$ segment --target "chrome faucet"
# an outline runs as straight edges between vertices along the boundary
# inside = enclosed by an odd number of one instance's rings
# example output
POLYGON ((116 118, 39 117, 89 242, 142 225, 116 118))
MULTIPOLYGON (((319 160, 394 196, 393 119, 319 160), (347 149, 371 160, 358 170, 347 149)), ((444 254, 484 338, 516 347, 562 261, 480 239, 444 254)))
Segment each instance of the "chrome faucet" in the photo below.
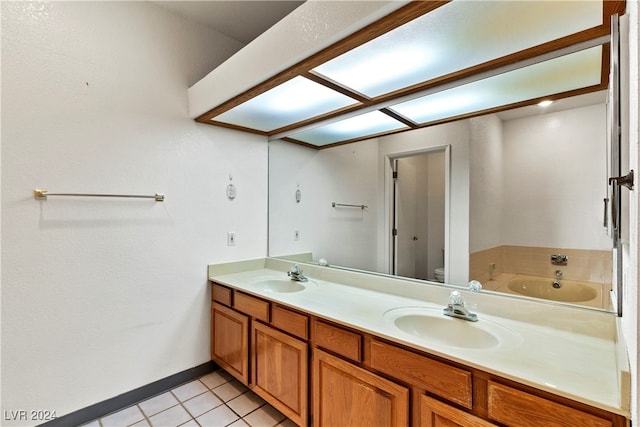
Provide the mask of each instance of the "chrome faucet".
POLYGON ((478 317, 475 313, 471 313, 464 305, 464 300, 462 296, 459 291, 452 291, 449 298, 451 302, 445 307, 443 311, 445 315, 462 319, 473 322, 478 321, 478 317))
POLYGON ((304 276, 303 272, 296 263, 291 268, 291 270, 287 272, 287 274, 291 279, 292 280, 300 282, 308 282, 308 277, 304 276))

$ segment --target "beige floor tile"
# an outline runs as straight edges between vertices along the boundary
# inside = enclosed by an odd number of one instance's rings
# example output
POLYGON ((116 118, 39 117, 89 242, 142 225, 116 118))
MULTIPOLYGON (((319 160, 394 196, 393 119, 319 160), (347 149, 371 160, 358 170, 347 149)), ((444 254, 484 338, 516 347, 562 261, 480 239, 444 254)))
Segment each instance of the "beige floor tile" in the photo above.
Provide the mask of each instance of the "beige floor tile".
POLYGON ((155 415, 149 418, 152 426, 157 427, 176 427, 188 421, 192 418, 189 414, 181 405, 177 405, 155 415))
POLYGON ((205 385, 211 389, 215 388, 221 385, 233 380, 233 377, 225 371, 221 370, 210 373, 199 380, 205 384, 205 385))
POLYGON ((220 370, 209 374, 186 384, 110 415, 101 419, 102 425, 97 420, 82 427, 179 427, 296 427, 294 423, 268 404, 261 398, 224 371, 220 370))
POLYGON ((101 427, 99 421, 100 420, 95 420, 89 423, 85 424, 79 427, 101 427))
POLYGON ((102 427, 117 427, 128 426, 144 419, 144 416, 140 409, 136 406, 131 406, 101 419, 102 427))
POLYGON ((150 417, 171 407, 179 404, 179 402, 172 393, 167 392, 142 402, 138 404, 138 405, 146 415, 150 417))
POLYGON ((208 389, 203 383, 198 380, 195 380, 176 388, 171 391, 181 402, 208 391, 208 389))
POLYGON ((213 392, 225 402, 226 402, 240 395, 248 390, 246 387, 236 380, 226 383, 212 390, 213 392))
POLYGON ((187 410, 193 417, 197 417, 209 411, 214 408, 224 403, 221 400, 211 392, 208 391, 206 392, 182 403, 187 410))
POLYGON ((196 421, 203 427, 221 427, 226 426, 236 421, 239 417, 230 409, 226 405, 222 405, 196 418, 196 421))
POLYGON ((265 405, 252 412, 243 418, 250 426, 255 427, 271 427, 275 426, 279 423, 285 419, 285 416, 275 409, 269 405, 265 405))
POLYGON ((265 401, 251 391, 249 391, 233 399, 228 401, 227 404, 231 409, 239 415, 243 417, 251 412, 264 405, 265 401))

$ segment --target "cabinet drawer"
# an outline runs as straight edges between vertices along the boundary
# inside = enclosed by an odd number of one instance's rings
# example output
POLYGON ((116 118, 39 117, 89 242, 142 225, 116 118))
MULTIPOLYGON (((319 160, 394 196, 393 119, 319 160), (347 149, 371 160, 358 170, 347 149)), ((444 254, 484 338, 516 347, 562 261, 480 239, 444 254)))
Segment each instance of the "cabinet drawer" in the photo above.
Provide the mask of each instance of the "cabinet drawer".
POLYGON ((212 283, 212 300, 228 306, 232 306, 232 291, 231 289, 216 283, 212 283))
POLYGON ((463 411, 455 407, 451 406, 425 395, 420 395, 420 427, 440 427, 444 426, 451 427, 498 427, 490 422, 463 411))
POLYGON ((269 323, 269 311, 270 305, 267 301, 236 291, 234 295, 233 304, 234 308, 250 316, 265 322, 269 323))
POLYGON ((471 372, 436 361, 424 356, 378 341, 371 341, 371 367, 412 385, 422 388, 429 392, 470 409, 472 408, 472 376, 471 372))
POLYGON ((564 405, 491 381, 488 381, 488 417, 494 420, 509 425, 516 425, 520 427, 535 427, 544 425, 546 427, 572 427, 576 426, 587 427, 612 427, 612 422, 564 405))
POLYGON ((278 305, 274 305, 272 308, 271 319, 271 324, 275 327, 307 341, 308 337, 308 324, 309 320, 307 316, 294 312, 278 305))
POLYGON ((352 360, 358 362, 362 362, 362 339, 361 335, 321 321, 315 320, 313 330, 313 338, 315 345, 319 346, 352 360))

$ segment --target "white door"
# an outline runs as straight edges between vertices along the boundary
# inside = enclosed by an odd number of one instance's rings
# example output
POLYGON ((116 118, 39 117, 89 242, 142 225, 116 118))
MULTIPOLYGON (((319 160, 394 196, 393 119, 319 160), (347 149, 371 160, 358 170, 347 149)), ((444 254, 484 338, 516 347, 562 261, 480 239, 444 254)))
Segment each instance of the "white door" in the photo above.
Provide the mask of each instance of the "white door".
POLYGON ((395 238, 396 246, 396 270, 395 274, 405 277, 415 277, 416 265, 416 221, 416 172, 415 165, 407 159, 399 159, 395 161, 396 170, 395 187, 396 189, 395 196, 396 221, 395 226, 396 234, 395 238))
POLYGON ((393 188, 394 214, 392 230, 393 237, 392 257, 393 274, 405 277, 434 280, 434 268, 444 267, 445 227, 445 203, 446 199, 445 186, 445 156, 444 151, 439 150, 393 160, 394 182, 393 188))

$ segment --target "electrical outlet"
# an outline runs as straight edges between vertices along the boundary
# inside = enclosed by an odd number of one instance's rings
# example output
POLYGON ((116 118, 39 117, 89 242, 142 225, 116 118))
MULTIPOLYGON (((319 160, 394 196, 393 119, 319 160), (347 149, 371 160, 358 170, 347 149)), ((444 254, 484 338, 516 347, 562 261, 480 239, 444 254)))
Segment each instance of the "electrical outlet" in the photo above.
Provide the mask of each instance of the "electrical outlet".
POLYGON ((294 233, 294 240, 297 241, 301 238, 300 237, 299 230, 295 230, 294 233))
POLYGON ((227 245, 230 246, 235 246, 236 244, 236 233, 234 232, 228 232, 227 235, 227 245))

